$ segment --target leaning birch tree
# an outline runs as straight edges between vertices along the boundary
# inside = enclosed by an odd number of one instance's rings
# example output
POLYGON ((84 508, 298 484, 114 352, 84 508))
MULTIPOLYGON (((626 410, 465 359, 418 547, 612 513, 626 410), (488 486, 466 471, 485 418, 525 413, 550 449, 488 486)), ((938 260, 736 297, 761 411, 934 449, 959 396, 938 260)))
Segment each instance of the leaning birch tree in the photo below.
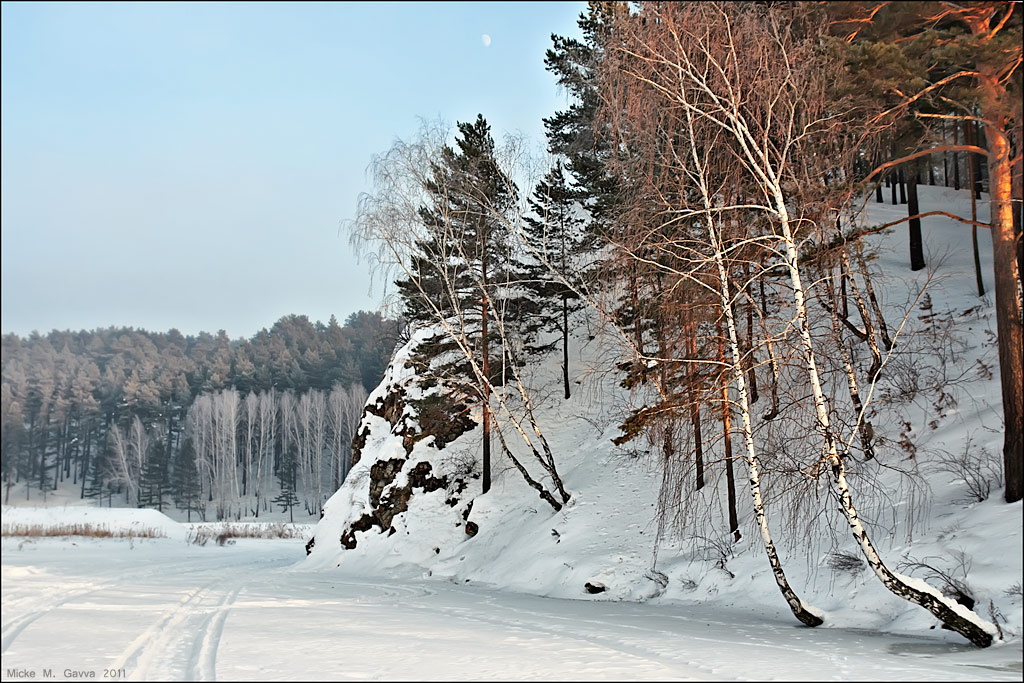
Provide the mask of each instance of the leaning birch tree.
POLYGON ((858 513, 845 468, 842 437, 836 432, 830 416, 832 405, 822 386, 817 350, 812 336, 796 225, 790 214, 795 184, 802 176, 793 170, 813 157, 814 141, 842 120, 842 112, 831 111, 822 96, 830 62, 817 48, 815 27, 782 28, 790 23, 777 8, 740 6, 720 3, 672 5, 654 3, 641 5, 638 16, 630 18, 630 29, 613 48, 620 77, 646 84, 668 110, 678 109, 722 132, 720 151, 739 168, 756 191, 782 266, 788 276, 794 324, 823 453, 817 471, 830 473, 832 487, 850 531, 875 575, 893 594, 921 606, 980 648, 990 645, 997 631, 993 625, 927 584, 895 572, 885 565, 858 513))

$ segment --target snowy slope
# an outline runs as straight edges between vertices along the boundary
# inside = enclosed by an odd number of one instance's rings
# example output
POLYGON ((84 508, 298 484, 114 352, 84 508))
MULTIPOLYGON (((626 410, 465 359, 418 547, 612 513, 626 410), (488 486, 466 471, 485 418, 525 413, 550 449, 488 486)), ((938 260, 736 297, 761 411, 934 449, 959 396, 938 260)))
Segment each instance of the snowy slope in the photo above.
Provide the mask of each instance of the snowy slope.
MULTIPOLYGON (((415 412, 405 405, 400 419, 366 415, 362 428, 368 433, 361 457, 343 486, 328 503, 305 567, 340 573, 444 580, 552 597, 739 607, 750 612, 750 623, 791 616, 776 588, 753 526, 746 490, 739 488, 742 541, 729 545, 718 535, 697 537, 694 523, 661 535, 655 516, 662 476, 656 455, 639 442, 619 448, 610 443, 629 403, 615 376, 598 372, 617 352, 605 336, 588 343, 584 327, 573 350, 574 397, 565 402, 557 395, 558 357, 534 369, 533 383, 544 397, 537 412, 573 500, 558 513, 539 498, 508 462, 496 457, 494 484, 488 495, 479 495, 479 480, 465 477, 466 455, 479 458, 480 429, 469 431, 440 451, 422 439, 407 453, 400 432, 415 428, 415 412), (402 468, 381 495, 408 485, 418 463, 429 463, 431 477, 449 480, 446 486, 427 493, 413 486, 407 510, 396 514, 387 527, 353 531, 353 524, 373 511, 372 468, 390 460, 402 468), (604 584, 606 591, 592 596, 583 589, 587 582, 604 584), (475 536, 466 533, 467 520, 480 527, 475 536)), ((976 294, 969 227, 941 216, 922 220, 929 268, 914 274, 908 268, 906 224, 869 239, 877 256, 873 268, 886 274, 876 285, 888 319, 895 326, 928 279, 927 294, 908 317, 900 350, 876 391, 882 400, 872 418, 876 431, 889 445, 882 462, 853 483, 870 533, 889 566, 940 586, 942 572, 971 590, 981 616, 998 620, 1007 638, 1018 641, 1022 632, 1021 504, 1005 505, 997 480, 1003 439, 991 293, 981 299, 976 294), (948 470, 964 452, 986 467, 992 495, 979 503, 961 476, 948 470)), ((961 637, 937 628, 930 614, 891 595, 862 563, 835 555, 860 556, 837 511, 823 493, 815 519, 797 528, 791 502, 780 492, 768 510, 789 578, 805 600, 826 613, 826 627, 851 627, 921 635, 960 644, 961 637)), ((724 476, 713 469, 712 483, 686 507, 708 520, 701 527, 723 530, 724 476)), ((415 338, 398 356, 368 403, 382 405, 398 388, 414 393, 413 378, 402 362, 416 342, 415 338)), ((970 215, 968 192, 920 186, 922 207, 970 215)), ((871 201, 862 220, 876 225, 905 216, 906 208, 871 201)), ((981 254, 987 286, 991 287, 991 241, 981 230, 981 254)), ((987 203, 979 200, 979 220, 987 220, 987 203)))

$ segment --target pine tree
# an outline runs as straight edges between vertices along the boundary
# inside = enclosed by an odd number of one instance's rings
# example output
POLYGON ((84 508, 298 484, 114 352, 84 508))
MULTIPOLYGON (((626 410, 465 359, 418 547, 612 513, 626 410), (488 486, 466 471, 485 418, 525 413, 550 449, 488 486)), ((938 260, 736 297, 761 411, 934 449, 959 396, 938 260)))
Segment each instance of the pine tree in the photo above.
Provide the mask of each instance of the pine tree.
POLYGON ((98 499, 102 504, 102 497, 112 493, 109 483, 111 476, 111 468, 109 462, 109 452, 107 448, 101 447, 90 461, 87 476, 87 484, 84 489, 83 498, 98 499))
MULTIPOLYGON (((1022 81, 1020 75, 1022 14, 1014 3, 994 2, 968 3, 889 3, 881 6, 862 3, 825 3, 831 24, 839 32, 855 27, 844 39, 851 46, 846 58, 851 81, 860 81, 899 96, 891 110, 898 119, 958 121, 968 129, 981 122, 985 143, 954 148, 986 159, 989 179, 990 231, 993 242, 994 292, 1004 423, 1004 499, 1010 503, 1024 498, 1024 355, 1020 352, 1024 345, 1020 292, 1024 253, 1021 249, 1020 204, 1022 197, 1020 139, 1022 81), (856 62, 857 55, 886 50, 892 56, 883 70, 868 61, 856 62), (917 82, 901 75, 908 67, 917 70, 917 82)), ((974 162, 969 160, 968 173, 974 178, 974 162)))
POLYGON ((574 99, 569 108, 544 119, 550 152, 568 159, 567 169, 575 179, 584 202, 593 219, 591 229, 597 231, 612 220, 619 190, 616 178, 608 172, 607 161, 612 149, 607 136, 598 134, 597 114, 600 102, 596 72, 604 51, 603 45, 611 33, 616 18, 629 13, 626 2, 589 2, 587 12, 580 15, 577 22, 584 40, 551 35, 553 47, 546 52, 545 68, 557 76, 558 82, 574 99))
POLYGON ((458 340, 443 332, 422 343, 413 359, 425 374, 441 378, 447 392, 461 395, 481 405, 483 432, 483 492, 490 488, 490 383, 501 379, 492 375, 491 347, 497 335, 493 326, 496 316, 516 309, 514 289, 509 286, 516 276, 512 264, 508 216, 517 203, 518 188, 499 166, 490 127, 480 114, 473 123, 458 123, 457 150, 446 145, 430 168, 430 177, 424 185, 430 201, 418 211, 429 238, 418 242, 409 267, 418 276, 395 282, 405 303, 405 314, 410 321, 433 323, 458 320, 457 327, 466 338, 458 340), (456 352, 460 344, 473 346, 475 363, 487 381, 481 381, 465 354, 456 352))
POLYGON ((149 445, 142 469, 140 484, 139 507, 156 507, 161 513, 166 502, 165 498, 167 494, 168 450, 164 439, 154 438, 149 445))
POLYGON ((289 447, 285 448, 282 453, 277 474, 280 487, 280 494, 273 499, 273 503, 281 506, 281 511, 289 512, 289 521, 294 522, 293 508, 300 502, 296 490, 296 479, 298 467, 297 455, 295 451, 296 446, 293 442, 289 447))
POLYGON ((173 495, 177 509, 187 511, 187 520, 191 523, 191 514, 197 511, 205 520, 205 508, 202 502, 200 478, 196 463, 196 455, 191 438, 186 438, 178 450, 174 459, 172 483, 173 495))
MULTIPOLYGON (((581 309, 582 305, 576 292, 581 284, 583 267, 580 256, 587 246, 577 193, 567 184, 560 159, 554 167, 538 184, 528 202, 532 215, 525 217, 525 230, 535 260, 524 268, 523 288, 529 293, 530 313, 536 314, 523 319, 532 319, 527 331, 554 331, 560 335, 563 358, 562 369, 565 399, 570 398, 569 362, 568 344, 570 331, 569 318, 571 314, 581 309)), ((534 346, 536 350, 545 351, 553 347, 552 343, 545 346, 534 346)))

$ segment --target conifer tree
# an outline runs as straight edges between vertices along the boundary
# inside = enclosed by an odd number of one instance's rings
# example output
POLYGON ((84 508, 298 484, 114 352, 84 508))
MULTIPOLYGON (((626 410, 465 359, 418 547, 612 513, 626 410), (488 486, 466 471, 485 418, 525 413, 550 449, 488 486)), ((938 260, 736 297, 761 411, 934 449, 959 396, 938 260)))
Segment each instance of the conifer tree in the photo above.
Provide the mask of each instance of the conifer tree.
POLYGON ((567 169, 575 179, 584 202, 593 220, 592 229, 598 231, 605 222, 611 221, 618 191, 617 179, 608 171, 607 161, 612 149, 608 137, 598 133, 603 127, 598 123, 599 99, 596 72, 604 51, 604 42, 613 30, 615 19, 628 13, 627 3, 591 1, 585 13, 581 13, 577 23, 583 34, 583 40, 555 35, 551 36, 553 47, 546 52, 545 67, 557 77, 559 83, 574 99, 568 108, 544 119, 550 152, 568 159, 567 169))
POLYGON ((277 474, 280 487, 280 494, 273 499, 273 503, 281 506, 281 511, 289 512, 289 521, 294 523, 294 508, 299 502, 297 491, 297 479, 298 463, 296 445, 292 443, 282 451, 277 474))
POLYGON ((201 495, 201 487, 200 478, 196 463, 196 455, 191 438, 186 438, 175 456, 173 470, 173 492, 176 508, 187 511, 187 519, 191 523, 191 514, 195 512, 199 513, 205 518, 201 495))
POLYGON ((161 512, 166 503, 165 499, 167 494, 168 453, 165 441, 160 438, 154 438, 149 445, 142 469, 140 484, 139 507, 154 507, 161 512))
MULTIPOLYGON (((395 282, 405 304, 405 315, 410 321, 436 323, 438 318, 458 321, 458 327, 474 347, 475 360, 485 377, 493 380, 491 347, 496 331, 488 328, 495 316, 515 306, 513 291, 509 286, 515 276, 512 269, 508 222, 501 219, 516 207, 518 188, 499 166, 489 126, 482 114, 473 122, 459 122, 456 147, 444 146, 437 161, 433 161, 424 187, 430 201, 419 209, 419 217, 429 237, 416 243, 410 270, 417 275, 395 282)), ((460 342, 447 334, 440 333, 421 344, 413 360, 428 374, 441 378, 448 391, 465 396, 481 404, 483 435, 483 492, 490 489, 490 382, 479 381, 464 354, 454 353, 460 342), (451 360, 438 363, 433 360, 447 355, 451 360)))
MULTIPOLYGON (((536 316, 535 321, 529 328, 558 332, 561 339, 564 398, 570 398, 568 339, 570 331, 569 318, 572 313, 583 308, 578 295, 583 268, 581 254, 587 245, 577 193, 568 185, 560 159, 552 169, 538 184, 528 202, 532 215, 524 216, 524 228, 534 259, 525 269, 523 282, 536 316)), ((551 344, 536 349, 543 350, 551 349, 551 344)))

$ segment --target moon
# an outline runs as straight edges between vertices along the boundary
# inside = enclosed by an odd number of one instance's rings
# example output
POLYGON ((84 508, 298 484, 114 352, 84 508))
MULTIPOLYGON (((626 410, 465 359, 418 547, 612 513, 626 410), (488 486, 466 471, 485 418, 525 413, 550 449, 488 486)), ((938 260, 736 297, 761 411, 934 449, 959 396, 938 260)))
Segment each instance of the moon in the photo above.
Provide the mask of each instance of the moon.
POLYGON ((482 34, 481 39, 483 46, 486 47, 490 46, 492 41, 490 35, 488 34, 482 34))

